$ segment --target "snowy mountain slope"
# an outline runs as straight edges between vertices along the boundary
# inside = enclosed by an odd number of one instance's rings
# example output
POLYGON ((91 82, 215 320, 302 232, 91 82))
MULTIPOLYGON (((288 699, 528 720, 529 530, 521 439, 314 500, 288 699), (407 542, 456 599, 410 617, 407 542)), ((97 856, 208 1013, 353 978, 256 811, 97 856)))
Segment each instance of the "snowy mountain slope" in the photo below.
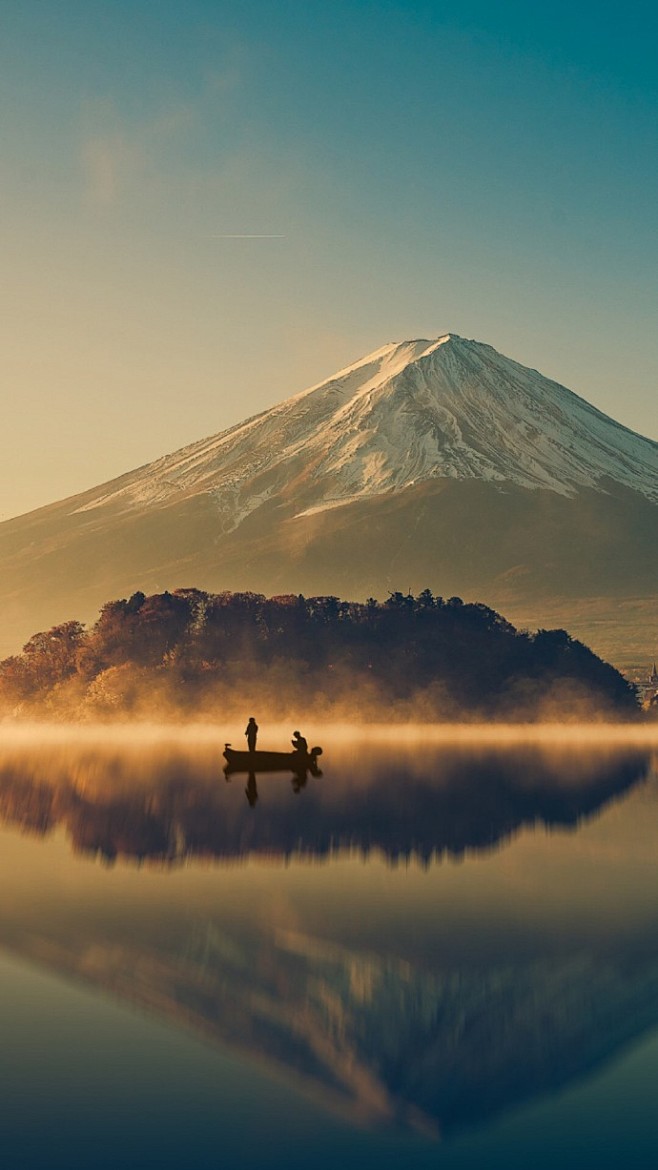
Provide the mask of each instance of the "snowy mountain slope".
POLYGON ((388 345, 323 382, 225 432, 193 444, 99 490, 78 508, 86 511, 111 502, 129 510, 201 492, 212 494, 224 533, 237 527, 245 517, 274 495, 295 496, 298 513, 310 512, 434 479, 477 479, 500 484, 506 481, 534 490, 544 488, 569 497, 583 487, 604 488, 608 478, 658 503, 658 445, 624 428, 560 385, 500 355, 489 346, 449 334, 435 341, 417 340, 388 345))
POLYGON ((387 345, 329 379, 220 434, 195 443, 99 487, 0 524, 0 655, 15 651, 34 632, 72 617, 90 621, 104 601, 142 589, 146 592, 181 587, 385 597, 388 590, 424 589, 490 603, 524 625, 546 625, 548 613, 612 660, 627 661, 628 647, 641 654, 658 618, 658 444, 620 426, 568 390, 479 343, 450 336, 387 345))

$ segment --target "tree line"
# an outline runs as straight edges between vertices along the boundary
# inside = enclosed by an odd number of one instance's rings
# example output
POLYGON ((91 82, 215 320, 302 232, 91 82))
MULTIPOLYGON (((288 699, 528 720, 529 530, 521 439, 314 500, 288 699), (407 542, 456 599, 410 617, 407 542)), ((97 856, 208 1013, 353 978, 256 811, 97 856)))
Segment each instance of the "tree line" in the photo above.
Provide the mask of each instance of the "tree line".
POLYGON ((273 714, 312 705, 320 712, 342 704, 373 718, 395 709, 410 717, 415 703, 424 717, 492 716, 546 714, 551 703, 581 704, 620 715, 637 712, 636 692, 623 676, 564 630, 519 631, 489 606, 435 596, 428 588, 416 596, 393 591, 385 601, 350 602, 334 596, 264 595, 248 592, 213 594, 192 587, 148 596, 141 592, 107 603, 91 628, 72 620, 35 634, 19 653, 0 662, 0 703, 5 712, 57 715, 154 715, 160 705, 184 717, 210 713, 217 701, 251 706, 250 698, 270 705, 273 714))

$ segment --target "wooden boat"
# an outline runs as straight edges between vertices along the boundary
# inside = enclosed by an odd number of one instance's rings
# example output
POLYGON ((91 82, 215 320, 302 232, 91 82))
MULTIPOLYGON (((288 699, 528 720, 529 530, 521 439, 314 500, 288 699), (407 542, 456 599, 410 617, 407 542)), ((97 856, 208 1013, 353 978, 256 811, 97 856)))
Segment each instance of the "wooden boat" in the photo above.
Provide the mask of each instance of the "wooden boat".
POLYGON ((314 747, 307 754, 296 751, 282 752, 256 750, 252 752, 241 750, 235 750, 227 743, 223 754, 226 761, 225 773, 245 772, 250 773, 285 771, 300 774, 309 772, 313 775, 321 775, 316 761, 322 753, 322 747, 314 747))

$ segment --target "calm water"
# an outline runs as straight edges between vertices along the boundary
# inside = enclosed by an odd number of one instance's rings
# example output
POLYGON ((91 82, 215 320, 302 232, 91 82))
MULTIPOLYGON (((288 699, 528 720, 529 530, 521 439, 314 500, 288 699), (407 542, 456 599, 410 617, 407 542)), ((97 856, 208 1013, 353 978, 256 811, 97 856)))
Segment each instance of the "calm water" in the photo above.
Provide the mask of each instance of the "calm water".
POLYGON ((650 744, 610 748, 595 740, 538 746, 432 743, 429 748, 324 732, 323 775, 301 784, 285 774, 223 777, 220 741, 160 741, 39 736, 0 748, 0 1148, 7 1167, 308 1167, 489 1167, 654 1166, 658 1158, 658 782, 650 744))

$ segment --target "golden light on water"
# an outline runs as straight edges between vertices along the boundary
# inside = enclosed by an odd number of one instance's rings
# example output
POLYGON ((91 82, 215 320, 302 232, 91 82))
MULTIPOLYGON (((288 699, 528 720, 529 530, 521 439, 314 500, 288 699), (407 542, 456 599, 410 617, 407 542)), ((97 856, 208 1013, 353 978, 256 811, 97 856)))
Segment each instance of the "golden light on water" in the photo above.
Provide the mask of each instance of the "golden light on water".
MULTIPOLYGON (((217 725, 5 725, 1 739, 0 947, 28 962, 153 1014, 177 1029, 191 1029, 293 1085, 298 1083, 297 1055, 302 1040, 310 1055, 299 1088, 359 1124, 403 1123, 441 1130, 441 1103, 426 1115, 381 1075, 378 1039, 372 1051, 359 1043, 364 1012, 388 1035, 394 1018, 401 1043, 412 1035, 405 1061, 415 1058, 416 1002, 455 996, 460 1021, 474 992, 496 1027, 500 990, 530 987, 532 1012, 551 1011, 553 974, 585 999, 597 986, 599 952, 654 935, 655 907, 658 729, 656 725, 364 725, 299 721, 310 742, 323 745, 322 774, 298 792, 285 773, 258 776, 259 806, 247 807, 244 774, 225 784, 222 753, 225 741, 243 747, 245 724, 218 715, 217 725), (269 1036, 274 1019, 285 1048, 272 1049, 269 1036)), ((292 726, 260 719, 259 746, 286 747, 292 726)))
MULTIPOLYGON (((523 745, 554 747, 634 747, 648 749, 658 749, 658 722, 649 724, 609 723, 492 723, 488 724, 448 723, 352 724, 345 722, 319 722, 315 720, 302 728, 309 742, 318 740, 324 747, 358 742, 387 745, 442 745, 468 748, 523 745)), ((0 725, 0 753, 6 748, 74 744, 90 746, 153 747, 171 745, 209 747, 222 746, 229 741, 234 747, 244 743, 244 718, 238 725, 232 720, 223 726, 219 715, 218 725, 161 723, 71 724, 37 722, 0 725)), ((287 747, 292 731, 290 723, 262 723, 258 745, 276 750, 287 747)))

